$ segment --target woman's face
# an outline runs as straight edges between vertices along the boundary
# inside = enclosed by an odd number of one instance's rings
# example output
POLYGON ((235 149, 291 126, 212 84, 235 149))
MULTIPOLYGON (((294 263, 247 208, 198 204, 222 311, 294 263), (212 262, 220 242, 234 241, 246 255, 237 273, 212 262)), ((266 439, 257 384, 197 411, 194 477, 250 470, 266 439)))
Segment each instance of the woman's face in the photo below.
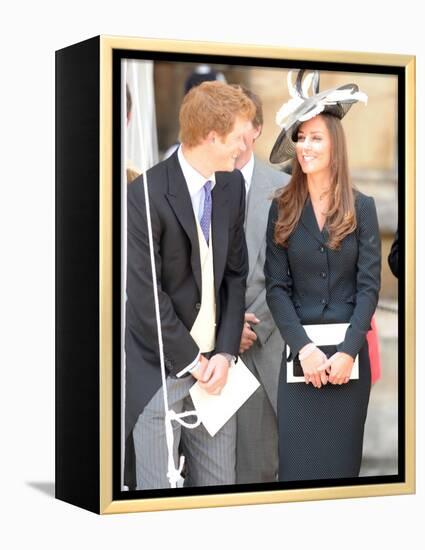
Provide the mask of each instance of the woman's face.
POLYGON ((325 173, 330 171, 331 154, 331 137, 325 121, 321 115, 317 115, 311 119, 301 124, 298 130, 296 146, 296 154, 302 170, 306 174, 312 174, 325 173))

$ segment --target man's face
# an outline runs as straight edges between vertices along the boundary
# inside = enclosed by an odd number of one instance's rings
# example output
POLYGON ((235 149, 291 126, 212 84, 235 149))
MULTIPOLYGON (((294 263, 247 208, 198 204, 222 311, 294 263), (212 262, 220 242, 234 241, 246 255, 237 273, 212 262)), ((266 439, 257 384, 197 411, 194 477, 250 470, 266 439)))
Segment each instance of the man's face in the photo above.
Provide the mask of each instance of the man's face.
POLYGON ((212 150, 214 157, 214 171, 233 171, 235 168, 237 158, 246 151, 246 146, 244 138, 245 135, 248 131, 250 126, 252 126, 251 122, 243 118, 237 117, 232 130, 224 137, 215 136, 212 150))
POLYGON ((247 130, 245 132, 243 137, 245 146, 245 151, 241 152, 236 161, 236 168, 241 169, 245 166, 250 159, 254 151, 254 145, 256 140, 259 136, 261 132, 261 127, 257 128, 253 126, 252 122, 249 121, 247 130))

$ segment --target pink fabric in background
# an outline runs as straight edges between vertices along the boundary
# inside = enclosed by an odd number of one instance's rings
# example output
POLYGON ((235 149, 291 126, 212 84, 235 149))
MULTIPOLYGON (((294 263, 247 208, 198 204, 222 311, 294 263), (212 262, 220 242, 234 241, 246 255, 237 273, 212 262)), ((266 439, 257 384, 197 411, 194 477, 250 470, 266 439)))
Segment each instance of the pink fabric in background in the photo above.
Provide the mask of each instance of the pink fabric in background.
POLYGON ((379 339, 375 320, 375 316, 373 316, 371 322, 371 330, 367 334, 367 340, 369 349, 369 353, 371 373, 371 383, 373 384, 380 379, 381 375, 381 369, 380 350, 379 339))

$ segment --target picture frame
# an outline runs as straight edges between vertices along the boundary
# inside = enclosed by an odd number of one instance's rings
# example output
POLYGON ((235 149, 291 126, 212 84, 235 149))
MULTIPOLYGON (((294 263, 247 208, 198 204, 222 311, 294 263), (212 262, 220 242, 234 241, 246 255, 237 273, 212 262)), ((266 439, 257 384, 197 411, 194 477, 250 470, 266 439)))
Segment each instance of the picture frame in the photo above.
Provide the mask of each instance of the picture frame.
POLYGON ((410 56, 356 52, 319 51, 257 46, 99 36, 56 52, 56 497, 91 511, 103 514, 189 508, 406 494, 415 491, 415 207, 415 58, 410 56), (214 65, 277 70, 305 68, 322 72, 388 76, 396 81, 396 174, 401 267, 398 281, 397 454, 397 472, 390 475, 371 475, 350 480, 316 481, 284 485, 280 483, 147 491, 124 491, 122 485, 122 426, 123 378, 122 374, 123 236, 122 225, 123 211, 122 158, 124 97, 121 62, 134 59, 179 65, 205 63, 214 65))

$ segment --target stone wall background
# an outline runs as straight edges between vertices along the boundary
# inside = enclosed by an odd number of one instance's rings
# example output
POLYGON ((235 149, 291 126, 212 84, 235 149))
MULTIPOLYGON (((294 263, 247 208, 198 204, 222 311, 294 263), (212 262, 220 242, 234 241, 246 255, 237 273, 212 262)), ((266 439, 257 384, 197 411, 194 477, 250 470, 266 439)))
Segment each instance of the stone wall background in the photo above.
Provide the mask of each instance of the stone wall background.
MULTIPOLYGON (((383 264, 381 298, 397 301, 397 282, 389 271, 386 261, 397 225, 397 141, 398 137, 397 122, 397 78, 391 75, 366 74, 320 71, 320 89, 323 90, 351 82, 355 82, 368 96, 368 105, 355 104, 342 122, 346 133, 351 171, 354 184, 362 191, 374 197, 376 201, 383 245, 383 264)), ((264 68, 238 67, 227 65, 210 65, 213 69, 222 72, 229 83, 242 84, 258 94, 263 101, 264 119, 263 131, 257 143, 256 154, 267 163, 271 148, 279 132, 279 128, 275 123, 275 115, 283 103, 289 99, 287 88, 287 78, 288 70, 264 68)), ((183 96, 184 82, 198 64, 192 63, 155 62, 155 91, 156 99, 158 136, 160 155, 178 138, 178 112, 183 96)))

